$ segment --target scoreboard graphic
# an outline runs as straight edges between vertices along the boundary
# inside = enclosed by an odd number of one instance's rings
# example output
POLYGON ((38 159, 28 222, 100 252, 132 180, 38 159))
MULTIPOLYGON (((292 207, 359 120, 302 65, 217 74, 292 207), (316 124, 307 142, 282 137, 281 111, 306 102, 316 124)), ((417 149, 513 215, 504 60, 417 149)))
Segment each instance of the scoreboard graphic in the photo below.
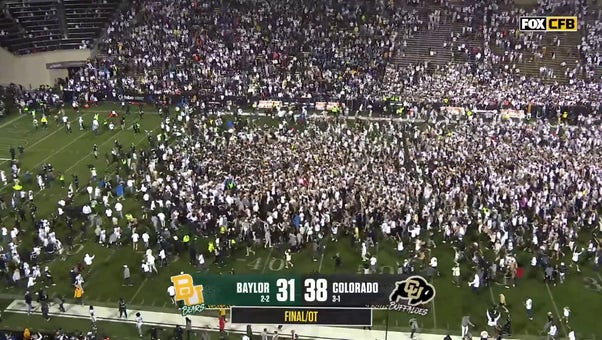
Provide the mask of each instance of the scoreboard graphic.
POLYGON ((282 275, 214 275, 198 274, 193 276, 186 273, 170 277, 176 292, 175 300, 179 302, 184 315, 200 312, 205 309, 231 308, 232 323, 259 324, 305 324, 370 326, 372 321, 372 309, 381 309, 400 310, 423 315, 428 312, 428 308, 424 308, 435 296, 435 288, 421 276, 412 276, 384 274, 374 275, 303 275, 282 277, 282 275))

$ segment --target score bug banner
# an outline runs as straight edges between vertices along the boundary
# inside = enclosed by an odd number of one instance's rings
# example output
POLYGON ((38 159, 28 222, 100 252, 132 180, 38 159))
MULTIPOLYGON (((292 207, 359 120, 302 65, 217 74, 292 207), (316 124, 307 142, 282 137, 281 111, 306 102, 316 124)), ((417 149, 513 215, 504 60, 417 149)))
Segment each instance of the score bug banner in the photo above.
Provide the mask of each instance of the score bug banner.
POLYGON ((301 276, 265 275, 200 275, 180 274, 170 278, 176 294, 175 299, 187 314, 195 313, 207 309, 229 308, 233 306, 312 307, 348 307, 386 309, 396 309, 400 306, 409 306, 415 309, 430 302, 435 296, 435 288, 422 277, 390 274, 366 275, 349 274, 345 275, 305 275, 301 276))

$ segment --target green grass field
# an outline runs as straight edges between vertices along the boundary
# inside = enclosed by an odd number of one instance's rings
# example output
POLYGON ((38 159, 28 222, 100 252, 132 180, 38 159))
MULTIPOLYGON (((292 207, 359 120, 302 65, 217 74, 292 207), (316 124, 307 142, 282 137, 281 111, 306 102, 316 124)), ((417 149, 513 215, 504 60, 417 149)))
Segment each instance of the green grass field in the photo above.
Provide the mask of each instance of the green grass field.
MULTIPOLYGON (((423 332, 456 334, 460 332, 460 323, 462 315, 470 315, 480 329, 486 326, 485 309, 497 300, 499 293, 505 293, 512 317, 514 338, 529 339, 541 338, 547 311, 559 317, 565 305, 573 309, 571 324, 580 339, 602 339, 602 329, 597 321, 602 313, 602 275, 591 270, 591 264, 586 265, 582 273, 570 272, 566 284, 556 287, 546 286, 536 272, 527 267, 525 276, 515 288, 506 288, 502 285, 496 285, 475 295, 465 283, 459 288, 452 284, 451 271, 453 252, 450 247, 435 239, 439 246, 432 253, 438 257, 441 275, 433 280, 438 294, 431 306, 430 314, 418 319, 423 332), (533 298, 536 315, 534 321, 528 321, 523 303, 527 297, 533 298)), ((179 258, 172 259, 168 268, 159 268, 159 274, 149 279, 143 278, 139 270, 143 255, 142 251, 134 252, 127 244, 121 248, 106 248, 93 243, 94 235, 90 230, 89 240, 77 239, 78 246, 62 260, 52 261, 49 265, 58 285, 49 289, 50 296, 65 295, 70 302, 73 291, 69 283, 69 268, 82 261, 85 253, 97 255, 91 270, 85 277, 86 303, 98 306, 116 306, 118 298, 125 297, 130 308, 173 312, 166 290, 170 276, 181 272, 196 273, 189 263, 187 251, 179 258), (120 282, 123 263, 130 266, 135 283, 134 287, 123 287, 120 282)), ((99 176, 115 173, 113 169, 105 163, 104 153, 109 153, 116 139, 126 148, 133 143, 142 148, 149 147, 145 133, 136 134, 129 128, 139 117, 134 113, 127 118, 128 128, 124 130, 106 131, 95 137, 90 130, 78 131, 75 115, 71 113, 74 133, 68 134, 51 119, 49 129, 33 129, 30 116, 9 116, 0 122, 0 167, 9 174, 9 147, 23 145, 26 151, 20 158, 23 171, 30 170, 35 174, 43 162, 53 164, 56 172, 63 173, 69 183, 72 174, 78 174, 82 188, 90 176, 88 165, 95 165, 99 176), (92 145, 98 143, 100 156, 97 161, 92 155, 92 145)), ((256 256, 244 257, 244 250, 239 250, 222 269, 213 266, 210 256, 206 256, 208 265, 205 271, 227 275, 231 268, 237 273, 316 273, 357 273, 361 256, 348 239, 342 239, 337 243, 329 242, 322 258, 314 263, 309 250, 294 255, 295 269, 284 269, 283 253, 276 249, 258 249, 256 256), (336 270, 332 258, 337 251, 342 256, 343 265, 336 270)), ((84 330, 89 324, 88 320, 55 319, 49 323, 43 322, 41 318, 5 313, 2 327, 21 329, 26 326, 54 329, 59 327, 84 330)), ((56 202, 67 192, 56 183, 39 193, 35 182, 24 184, 25 190, 34 190, 39 217, 56 212, 56 202)), ((378 257, 380 273, 394 273, 400 258, 392 241, 382 240, 372 252, 378 257)), ((119 339, 135 336, 135 328, 131 325, 101 323, 100 332, 106 332, 119 339)), ((389 330, 407 330, 409 315, 399 312, 390 312, 389 330)), ((143 131, 157 129, 161 118, 147 105, 145 117, 140 121, 143 131)), ((124 203, 124 212, 140 216, 140 202, 130 196, 124 203)), ((83 111, 88 126, 94 113, 106 114, 114 107, 108 104, 83 111)), ((385 311, 375 311, 374 328, 384 328, 387 320, 385 311)), ((24 289, 7 288, 3 298, 22 298, 24 289)), ((526 267, 531 255, 519 253, 519 262, 526 267)), ((58 239, 64 239, 65 225, 56 225, 58 239)), ((87 194, 81 193, 74 198, 76 202, 83 203, 88 199, 87 194)), ((199 238, 197 249, 206 250, 207 239, 199 238)), ((3 212, 5 226, 10 226, 12 218, 7 212, 3 212)), ((6 199, 12 190, 10 185, 0 190, 6 199)), ((32 231, 29 219, 24 225, 26 233, 32 231)), ((31 235, 23 239, 24 246, 31 244, 31 235)), ((470 271, 465 264, 461 272, 467 275, 470 271)), ((560 328, 562 336, 566 334, 567 325, 560 328)))

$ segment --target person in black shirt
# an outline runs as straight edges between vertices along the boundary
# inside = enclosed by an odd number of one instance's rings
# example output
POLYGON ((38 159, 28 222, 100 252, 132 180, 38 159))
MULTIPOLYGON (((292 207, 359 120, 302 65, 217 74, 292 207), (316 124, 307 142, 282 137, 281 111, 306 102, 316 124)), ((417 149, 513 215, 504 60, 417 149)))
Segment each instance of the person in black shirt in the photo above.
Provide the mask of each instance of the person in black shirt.
POLYGON ((154 328, 151 328, 150 333, 151 340, 158 340, 158 329, 156 327, 152 327, 154 328))
POLYGON ((335 264, 335 268, 339 268, 341 266, 342 262, 342 261, 341 257, 339 253, 335 253, 337 254, 333 257, 335 264))
POLYGON ((48 295, 45 290, 46 289, 40 289, 38 293, 38 302, 43 303, 48 301, 48 295))
POLYGON ((181 326, 179 325, 177 325, 174 331, 174 336, 175 340, 182 340, 183 338, 183 330, 181 326))
POLYGON ((26 291, 24 298, 26 305, 27 303, 28 309, 28 315, 30 315, 32 311, 33 307, 32 302, 33 300, 29 291, 26 291))
POLYGON ((42 314, 44 318, 46 321, 50 321, 49 310, 49 305, 47 301, 43 301, 41 304, 41 308, 42 314))
POLYGON ((119 301, 119 317, 122 318, 122 317, 127 319, 127 307, 124 298, 120 298, 119 301))
POLYGON ((65 300, 66 299, 62 296, 61 296, 57 298, 56 297, 55 301, 58 306, 60 312, 66 312, 66 310, 64 306, 65 300))

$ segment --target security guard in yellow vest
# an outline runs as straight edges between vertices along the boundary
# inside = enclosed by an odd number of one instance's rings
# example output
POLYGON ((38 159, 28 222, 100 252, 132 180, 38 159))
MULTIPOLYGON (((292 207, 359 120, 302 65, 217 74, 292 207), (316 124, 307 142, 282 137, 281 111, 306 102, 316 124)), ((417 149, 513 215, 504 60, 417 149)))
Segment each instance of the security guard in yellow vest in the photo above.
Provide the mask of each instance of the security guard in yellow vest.
POLYGON ((399 107, 396 111, 396 113, 400 116, 402 116, 405 108, 403 106, 399 107))

